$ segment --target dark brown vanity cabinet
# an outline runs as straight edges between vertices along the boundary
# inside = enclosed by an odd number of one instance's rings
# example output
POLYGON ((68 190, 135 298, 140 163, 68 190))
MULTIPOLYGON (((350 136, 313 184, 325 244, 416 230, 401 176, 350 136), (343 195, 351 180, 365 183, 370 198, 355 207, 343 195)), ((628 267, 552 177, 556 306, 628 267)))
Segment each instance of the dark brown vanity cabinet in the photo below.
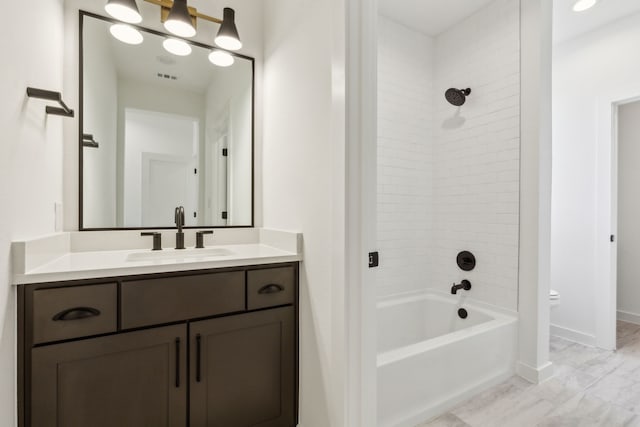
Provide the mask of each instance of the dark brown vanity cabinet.
POLYGON ((186 324, 165 327, 46 346, 36 347, 32 352, 31 425, 41 427, 73 427, 156 426, 181 427, 186 425, 187 398, 186 363, 186 324))
POLYGON ((65 283, 26 285, 19 288, 19 384, 20 426, 31 427, 161 427, 291 427, 297 424, 298 341, 297 336, 297 263, 266 266, 116 278, 65 283))
POLYGON ((191 361, 190 418, 192 427, 243 427, 247 426, 274 427, 295 425, 294 406, 286 403, 294 401, 295 387, 294 311, 292 306, 239 315, 195 322, 190 327, 190 340, 192 344, 191 361))

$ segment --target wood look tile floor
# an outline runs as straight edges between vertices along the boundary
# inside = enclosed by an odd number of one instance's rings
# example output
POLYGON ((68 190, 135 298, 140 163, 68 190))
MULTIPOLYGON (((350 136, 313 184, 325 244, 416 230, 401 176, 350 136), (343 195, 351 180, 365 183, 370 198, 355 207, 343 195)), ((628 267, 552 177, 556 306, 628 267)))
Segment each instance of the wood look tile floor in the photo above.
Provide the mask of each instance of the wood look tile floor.
POLYGON ((555 366, 555 377, 540 385, 533 385, 518 377, 514 377, 478 395, 431 422, 421 424, 417 427, 613 427, 631 426, 640 427, 640 326, 619 321, 617 335, 618 351, 612 352, 588 347, 558 338, 552 337, 550 345, 551 359, 555 366))

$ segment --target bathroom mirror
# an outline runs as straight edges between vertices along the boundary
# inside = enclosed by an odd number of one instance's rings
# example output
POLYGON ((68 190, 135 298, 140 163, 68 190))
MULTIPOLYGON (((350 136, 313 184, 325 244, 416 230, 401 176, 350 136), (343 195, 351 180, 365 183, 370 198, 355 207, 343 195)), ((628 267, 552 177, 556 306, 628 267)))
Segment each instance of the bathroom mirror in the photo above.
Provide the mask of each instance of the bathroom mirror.
POLYGON ((182 43, 159 32, 130 25, 119 34, 116 20, 80 11, 81 46, 80 56, 80 229, 157 228, 174 228, 174 208, 184 205, 186 227, 253 227, 253 91, 254 59, 249 57, 217 51, 221 58, 209 60, 213 47, 190 41, 182 43))

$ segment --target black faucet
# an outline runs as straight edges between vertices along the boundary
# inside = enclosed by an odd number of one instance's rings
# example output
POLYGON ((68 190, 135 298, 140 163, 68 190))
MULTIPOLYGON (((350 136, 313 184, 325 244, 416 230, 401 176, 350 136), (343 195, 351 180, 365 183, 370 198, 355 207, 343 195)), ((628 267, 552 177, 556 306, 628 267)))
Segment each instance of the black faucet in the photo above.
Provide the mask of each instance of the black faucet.
POLYGON ((213 230, 207 230, 205 231, 200 231, 196 232, 196 244, 195 248, 200 249, 204 248, 204 235, 209 234, 213 234, 213 230))
POLYGON ((176 240, 176 245, 175 249, 185 249, 184 242, 184 237, 183 228, 185 221, 184 210, 183 206, 175 207, 175 223, 177 227, 176 240))
POLYGON ((161 237, 162 237, 160 232, 141 232, 141 236, 153 236, 153 249, 151 249, 155 251, 158 250, 162 250, 161 237))
POLYGON ((471 289, 471 285, 470 281, 466 280, 462 280, 460 284, 456 284, 454 283, 451 289, 451 294, 452 294, 456 295, 458 290, 463 289, 467 291, 471 289))

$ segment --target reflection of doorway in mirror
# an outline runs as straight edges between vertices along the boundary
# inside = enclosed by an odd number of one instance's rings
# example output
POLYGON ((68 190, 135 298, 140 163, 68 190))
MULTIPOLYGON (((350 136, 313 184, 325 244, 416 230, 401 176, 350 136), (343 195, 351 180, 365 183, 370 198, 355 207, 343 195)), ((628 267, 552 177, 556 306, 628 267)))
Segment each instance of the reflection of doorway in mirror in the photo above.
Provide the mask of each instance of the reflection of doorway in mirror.
POLYGON ((229 109, 227 104, 218 113, 217 117, 212 122, 212 126, 207 130, 208 134, 206 140, 206 160, 205 169, 207 174, 206 181, 208 188, 205 192, 207 199, 206 204, 207 208, 206 217, 209 224, 220 226, 228 225, 228 193, 229 189, 228 170, 228 155, 229 109))
POLYGON ((127 108, 125 112, 125 162, 124 211, 125 225, 132 227, 145 227, 172 226, 174 222, 174 210, 176 206, 185 206, 185 226, 196 226, 198 219, 198 205, 199 183, 198 177, 199 149, 199 122, 197 118, 137 109, 127 108))
POLYGON ((197 180, 194 171, 196 167, 195 158, 184 158, 177 156, 152 153, 143 153, 142 158, 142 226, 152 226, 162 224, 168 224, 173 216, 175 207, 183 206, 185 210, 185 226, 197 226, 197 220, 192 213, 196 212, 197 200, 197 180))

